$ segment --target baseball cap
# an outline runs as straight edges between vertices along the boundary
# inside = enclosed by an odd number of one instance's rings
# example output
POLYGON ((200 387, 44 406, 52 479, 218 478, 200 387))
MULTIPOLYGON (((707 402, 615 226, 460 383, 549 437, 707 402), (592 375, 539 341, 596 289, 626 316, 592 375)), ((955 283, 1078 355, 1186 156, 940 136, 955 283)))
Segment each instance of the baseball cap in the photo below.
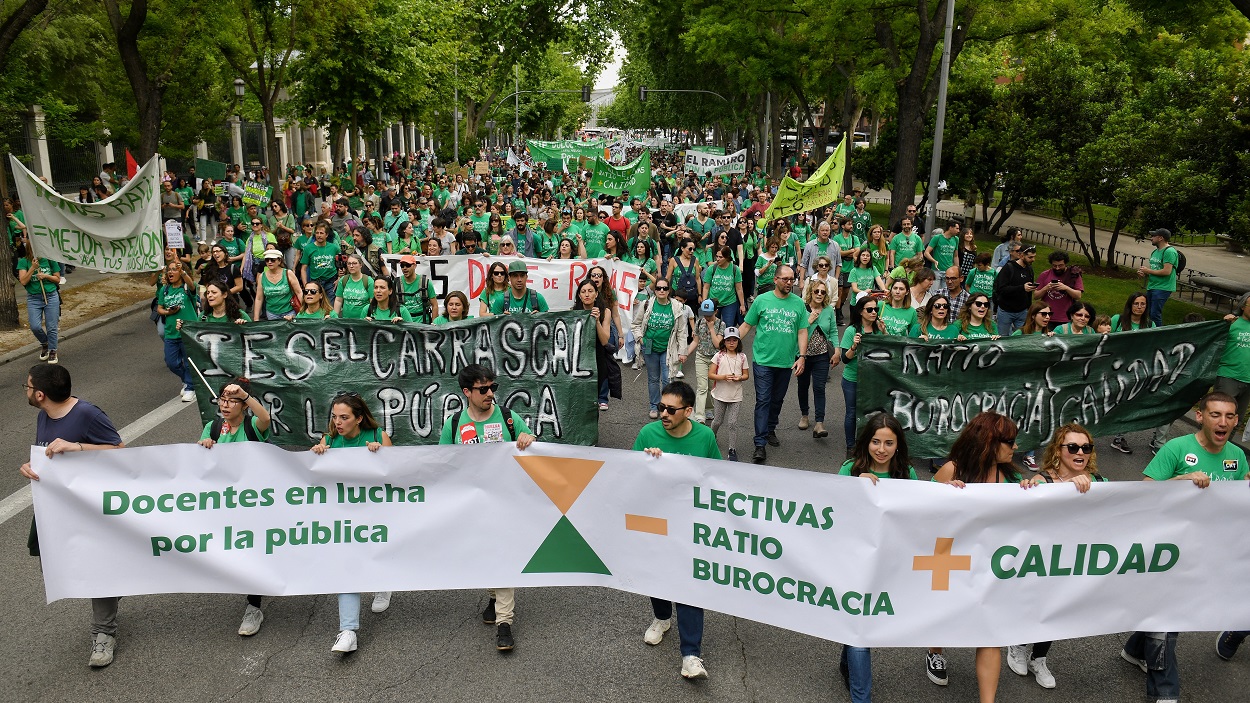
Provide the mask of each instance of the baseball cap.
POLYGON ((724 338, 736 338, 740 339, 740 335, 739 331, 737 327, 727 327, 724 332, 724 338))
POLYGON ((402 255, 399 260, 401 264, 416 264, 416 257, 412 255, 402 255))
POLYGON ((526 263, 520 260, 514 260, 508 264, 508 274, 519 273, 523 273, 528 274, 528 269, 526 263))
POLYGON ((715 305, 714 301, 710 299, 705 299, 700 306, 700 313, 706 315, 710 315, 715 313, 715 305))
POLYGON ((1163 228, 1159 228, 1149 232, 1149 236, 1160 236, 1169 241, 1172 235, 1169 229, 1163 228))

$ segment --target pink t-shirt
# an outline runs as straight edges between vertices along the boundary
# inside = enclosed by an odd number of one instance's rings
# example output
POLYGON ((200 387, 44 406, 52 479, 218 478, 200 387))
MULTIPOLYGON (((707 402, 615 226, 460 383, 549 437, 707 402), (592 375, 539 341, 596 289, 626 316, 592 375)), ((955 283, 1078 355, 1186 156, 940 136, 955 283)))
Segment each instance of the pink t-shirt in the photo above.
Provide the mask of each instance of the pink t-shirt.
MULTIPOLYGON (((723 351, 719 351, 713 356, 711 365, 717 367, 719 374, 740 374, 748 368, 749 362, 745 353, 741 352, 731 355, 723 351)), ((711 392, 712 397, 716 400, 722 402, 741 402, 743 398, 743 381, 718 380, 714 382, 711 392)))
MULTIPOLYGON (((1039 300, 1049 305, 1052 313, 1051 323, 1056 325, 1070 322, 1068 312, 1075 301, 1068 293, 1062 290, 1053 290, 1044 294, 1039 300)), ((1036 282, 1039 289, 1055 280, 1075 290, 1083 291, 1083 278, 1070 267, 1061 275, 1056 275, 1052 269, 1048 269, 1037 277, 1036 282)))

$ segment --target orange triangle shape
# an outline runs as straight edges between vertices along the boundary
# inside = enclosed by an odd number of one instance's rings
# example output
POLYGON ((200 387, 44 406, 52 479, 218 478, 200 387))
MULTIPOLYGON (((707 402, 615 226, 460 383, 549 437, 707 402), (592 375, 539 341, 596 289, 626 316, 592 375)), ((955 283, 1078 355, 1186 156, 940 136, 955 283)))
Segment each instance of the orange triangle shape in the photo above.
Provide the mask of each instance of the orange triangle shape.
POLYGON ((599 470, 604 462, 583 459, 545 456, 515 456, 514 458, 563 514, 567 512, 599 470))

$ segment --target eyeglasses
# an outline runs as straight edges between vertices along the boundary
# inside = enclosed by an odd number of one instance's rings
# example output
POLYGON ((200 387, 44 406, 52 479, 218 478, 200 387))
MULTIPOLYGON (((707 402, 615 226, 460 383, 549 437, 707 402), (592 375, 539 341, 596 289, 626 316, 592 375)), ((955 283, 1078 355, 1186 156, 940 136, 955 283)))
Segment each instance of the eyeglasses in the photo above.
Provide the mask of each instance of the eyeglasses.
POLYGON ((1080 312, 1071 315, 1071 317, 1076 318, 1087 318, 1089 317, 1088 313, 1080 312))
POLYGON ((956 281, 960 280, 958 276, 947 276, 946 275, 945 280, 950 281, 956 281))
POLYGON ((1067 443, 1062 445, 1070 454, 1075 454, 1082 453, 1088 455, 1092 455, 1095 446, 1091 443, 1078 444, 1076 443, 1067 443))
POLYGON ((28 390, 34 391, 37 390, 34 386, 27 384, 23 384, 23 387, 28 390))
POLYGON ((981 300, 971 301, 970 305, 978 307, 988 307, 988 301, 981 300))
POLYGON ((679 411, 688 408, 693 406, 670 406, 660 403, 657 406, 658 413, 665 414, 676 415, 679 411))
POLYGON ((495 393, 499 388, 499 383, 492 383, 485 386, 475 386, 468 389, 469 390, 475 392, 484 394, 488 392, 495 393))
POLYGON ((218 405, 233 404, 240 404, 244 401, 241 399, 225 397, 219 397, 216 401, 218 405))
POLYGON ((780 282, 789 282, 795 280, 794 276, 775 276, 773 281, 780 282))

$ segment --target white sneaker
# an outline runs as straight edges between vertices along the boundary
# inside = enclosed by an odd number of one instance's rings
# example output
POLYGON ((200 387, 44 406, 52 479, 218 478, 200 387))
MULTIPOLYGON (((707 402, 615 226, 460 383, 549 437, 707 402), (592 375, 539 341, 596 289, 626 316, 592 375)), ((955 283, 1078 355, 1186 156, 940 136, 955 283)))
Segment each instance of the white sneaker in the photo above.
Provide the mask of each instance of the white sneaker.
POLYGON ((242 636, 251 636, 256 634, 259 630, 264 617, 261 609, 249 604, 246 608, 241 624, 238 630, 238 634, 242 636))
POLYGON ((193 402, 197 399, 194 391, 189 389, 182 390, 181 397, 182 402, 193 402))
POLYGON ((102 633, 97 633, 93 639, 92 644, 92 652, 89 661, 89 666, 95 668, 105 667, 112 663, 114 657, 115 637, 102 633))
POLYGON ((357 647, 357 636, 355 630, 343 630, 338 635, 332 648, 331 652, 342 653, 346 653, 356 651, 357 647))
POLYGON ((1025 676, 1029 673, 1029 659, 1030 655, 1028 649, 1022 645, 1011 645, 1007 647, 1007 662, 1011 670, 1018 675, 1025 676))
POLYGON ((1145 660, 1136 658, 1130 655, 1126 650, 1122 649, 1121 652, 1121 657, 1126 661, 1138 667, 1144 673, 1148 673, 1148 667, 1145 660))
POLYGON ((671 628, 671 618, 666 620, 655 619, 647 629, 644 635, 644 642, 649 645, 658 645, 662 642, 664 634, 671 628))
POLYGON ((675 375, 675 378, 680 379, 684 378, 684 373, 682 370, 678 370, 675 375))
POLYGON ((708 679, 708 673, 701 658, 693 655, 683 656, 681 674, 684 678, 693 680, 698 679, 708 679))
POLYGON ((377 592, 374 597, 371 608, 372 612, 377 613, 381 613, 385 611, 389 608, 392 592, 377 592))
POLYGON ((1028 668, 1034 675, 1035 680, 1041 687, 1049 689, 1055 688, 1056 682, 1054 677, 1049 670, 1047 666, 1045 657, 1040 657, 1029 661, 1028 668))

